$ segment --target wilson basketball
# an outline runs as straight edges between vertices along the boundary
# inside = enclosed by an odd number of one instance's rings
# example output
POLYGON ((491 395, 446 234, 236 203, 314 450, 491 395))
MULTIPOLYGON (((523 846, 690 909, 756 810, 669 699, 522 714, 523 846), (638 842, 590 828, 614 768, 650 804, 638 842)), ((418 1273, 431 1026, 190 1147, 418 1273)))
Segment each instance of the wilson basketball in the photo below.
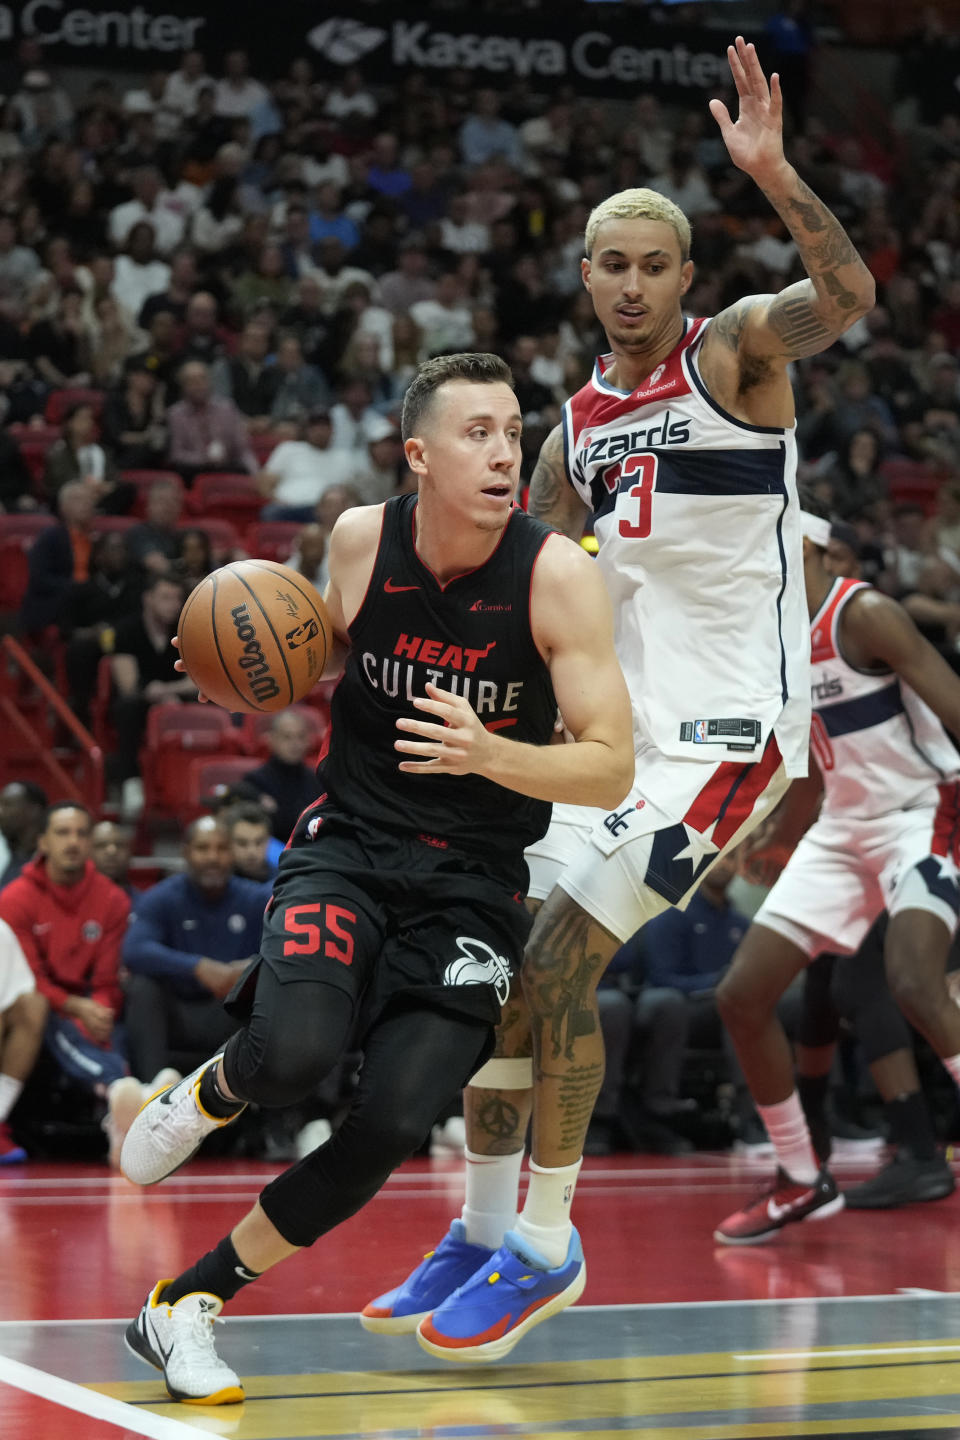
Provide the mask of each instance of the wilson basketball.
POLYGON ((208 575, 190 594, 180 615, 178 630, 181 657, 187 673, 203 695, 232 712, 276 712, 304 698, 322 674, 332 642, 332 628, 323 600, 314 587, 296 571, 269 560, 251 559, 227 564, 208 575))

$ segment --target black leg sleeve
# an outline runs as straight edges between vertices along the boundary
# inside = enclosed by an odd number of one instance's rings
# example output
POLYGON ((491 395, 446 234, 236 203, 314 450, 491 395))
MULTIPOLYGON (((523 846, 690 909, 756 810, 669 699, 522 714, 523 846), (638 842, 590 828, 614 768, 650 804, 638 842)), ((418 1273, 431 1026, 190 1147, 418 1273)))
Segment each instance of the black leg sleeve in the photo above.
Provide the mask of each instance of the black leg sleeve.
POLYGON ((475 1068, 491 1033, 487 1023, 446 1012, 407 1005, 389 1009, 367 1036, 357 1097, 341 1128, 324 1145, 278 1177, 260 1195, 261 1206, 284 1239, 293 1245, 307 1246, 357 1211, 379 1190, 396 1166, 418 1149, 441 1110, 456 1096, 475 1068))

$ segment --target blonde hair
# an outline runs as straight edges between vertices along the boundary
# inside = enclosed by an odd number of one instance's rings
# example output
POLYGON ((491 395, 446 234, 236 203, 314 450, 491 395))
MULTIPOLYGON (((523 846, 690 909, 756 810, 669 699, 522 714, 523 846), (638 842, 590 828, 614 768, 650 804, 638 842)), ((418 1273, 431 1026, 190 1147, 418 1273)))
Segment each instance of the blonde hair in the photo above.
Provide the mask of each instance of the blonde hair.
POLYGON ((682 261, 686 262, 690 258, 691 226, 683 211, 664 195, 648 188, 634 188, 618 192, 608 197, 593 209, 588 218, 585 233, 585 254, 590 258, 599 226, 606 221, 618 219, 650 219, 668 224, 675 232, 680 248, 682 261))

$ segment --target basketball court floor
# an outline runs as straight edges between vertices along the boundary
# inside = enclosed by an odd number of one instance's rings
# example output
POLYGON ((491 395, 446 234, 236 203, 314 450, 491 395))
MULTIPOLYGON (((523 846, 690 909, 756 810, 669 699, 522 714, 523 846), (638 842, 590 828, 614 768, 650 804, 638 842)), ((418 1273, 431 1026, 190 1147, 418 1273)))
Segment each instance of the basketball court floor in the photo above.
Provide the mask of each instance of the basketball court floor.
MULTIPOLYGON (((893 1213, 855 1214, 793 1228, 765 1247, 725 1250, 712 1242, 712 1226, 764 1183, 768 1163, 707 1154, 671 1161, 629 1156, 586 1162, 576 1201, 590 1272, 583 1303, 533 1331, 504 1363, 486 1367, 445 1366, 422 1353, 413 1339, 368 1336, 354 1316, 367 1299, 396 1282, 439 1238, 463 1201, 459 1165, 452 1159, 410 1162, 360 1216, 240 1294, 218 1333, 218 1349, 244 1379, 248 1397, 241 1407, 189 1407, 169 1401, 160 1378, 124 1350, 121 1331, 157 1279, 175 1273, 227 1231, 276 1168, 244 1162, 197 1162, 160 1186, 143 1192, 95 1165, 30 1165, 0 1172, 0 1437, 4 1440, 196 1440, 204 1434, 258 1440, 519 1436, 545 1440, 606 1433, 656 1440, 732 1440, 869 1435, 908 1440, 931 1433, 960 1437, 960 1292, 960 1220, 960 1197, 893 1213)), ((837 1162, 841 1184, 868 1173, 862 1162, 837 1162)))

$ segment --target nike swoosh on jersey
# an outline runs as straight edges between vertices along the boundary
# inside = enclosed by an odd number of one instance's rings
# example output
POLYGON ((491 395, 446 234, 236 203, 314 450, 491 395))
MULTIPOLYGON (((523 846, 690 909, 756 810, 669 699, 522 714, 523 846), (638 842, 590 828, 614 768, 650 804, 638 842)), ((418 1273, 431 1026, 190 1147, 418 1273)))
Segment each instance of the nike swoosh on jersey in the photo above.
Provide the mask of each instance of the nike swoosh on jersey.
POLYGON ((419 590, 419 585, 395 585, 392 581, 392 579, 388 579, 384 584, 384 592, 390 594, 419 590))

